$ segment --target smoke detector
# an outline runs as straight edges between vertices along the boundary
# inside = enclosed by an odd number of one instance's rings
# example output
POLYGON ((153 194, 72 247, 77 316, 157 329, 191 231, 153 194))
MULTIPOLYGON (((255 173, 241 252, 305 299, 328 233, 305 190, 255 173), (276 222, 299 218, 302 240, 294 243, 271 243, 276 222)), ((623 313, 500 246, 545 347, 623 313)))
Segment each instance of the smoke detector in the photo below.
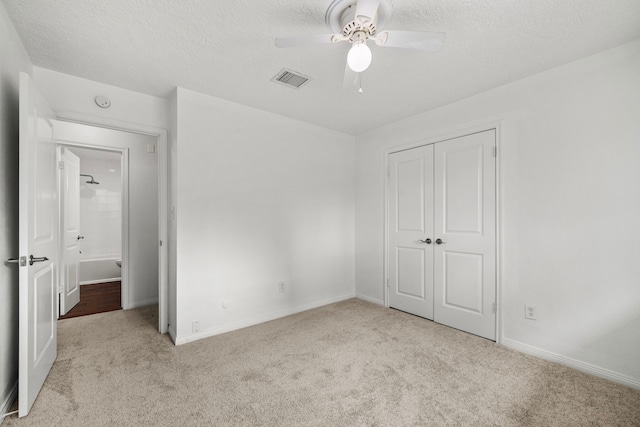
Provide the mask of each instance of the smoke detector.
POLYGON ((105 96, 100 96, 100 95, 95 97, 95 103, 101 108, 108 109, 111 105, 111 101, 105 96))

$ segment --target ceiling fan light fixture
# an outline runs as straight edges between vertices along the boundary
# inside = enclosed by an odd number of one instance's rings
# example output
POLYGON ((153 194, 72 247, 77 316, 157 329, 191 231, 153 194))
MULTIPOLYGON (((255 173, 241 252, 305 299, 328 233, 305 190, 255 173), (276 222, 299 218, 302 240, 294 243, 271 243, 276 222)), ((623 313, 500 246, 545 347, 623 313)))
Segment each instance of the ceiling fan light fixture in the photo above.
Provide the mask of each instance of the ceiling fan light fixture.
POLYGON ((355 72, 362 72, 366 70, 370 65, 372 60, 372 54, 370 49, 363 40, 358 42, 355 42, 349 51, 347 57, 347 61, 349 68, 355 72))

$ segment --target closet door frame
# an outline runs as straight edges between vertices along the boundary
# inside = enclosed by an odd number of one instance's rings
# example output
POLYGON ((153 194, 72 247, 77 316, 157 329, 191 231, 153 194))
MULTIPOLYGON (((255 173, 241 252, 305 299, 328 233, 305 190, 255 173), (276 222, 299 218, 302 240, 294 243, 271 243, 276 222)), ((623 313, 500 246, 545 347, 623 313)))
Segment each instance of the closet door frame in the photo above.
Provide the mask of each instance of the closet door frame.
POLYGON ((385 308, 389 308, 389 210, 390 203, 389 196, 389 173, 390 167, 389 156, 393 153, 453 139, 485 131, 495 130, 496 164, 496 196, 495 200, 496 226, 496 323, 495 343, 501 344, 502 339, 502 318, 501 314, 502 300, 502 202, 502 187, 501 172, 503 165, 501 159, 501 120, 496 120, 470 125, 462 126, 434 136, 427 136, 418 140, 393 147, 385 150, 383 154, 384 198, 383 227, 384 242, 383 291, 385 308))

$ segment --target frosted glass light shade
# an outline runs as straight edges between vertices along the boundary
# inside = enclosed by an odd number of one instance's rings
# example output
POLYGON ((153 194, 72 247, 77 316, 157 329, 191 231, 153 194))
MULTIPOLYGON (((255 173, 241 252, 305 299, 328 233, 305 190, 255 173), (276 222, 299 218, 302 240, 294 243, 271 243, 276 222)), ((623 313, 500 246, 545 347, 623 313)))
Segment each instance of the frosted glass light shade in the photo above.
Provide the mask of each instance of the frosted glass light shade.
POLYGON ((360 42, 354 44, 349 51, 347 57, 347 62, 349 67, 355 72, 361 72, 365 70, 370 66, 372 59, 372 54, 370 48, 364 42, 360 42))

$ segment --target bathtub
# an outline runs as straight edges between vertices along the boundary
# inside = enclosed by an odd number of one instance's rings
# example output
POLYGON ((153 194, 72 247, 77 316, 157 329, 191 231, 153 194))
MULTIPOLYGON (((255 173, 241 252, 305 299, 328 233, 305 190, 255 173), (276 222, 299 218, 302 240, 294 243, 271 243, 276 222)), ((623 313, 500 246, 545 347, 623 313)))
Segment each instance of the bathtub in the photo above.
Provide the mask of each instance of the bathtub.
POLYGON ((121 258, 111 258, 107 259, 80 260, 79 264, 79 279, 80 285, 84 285, 107 282, 121 280, 121 268, 115 263, 121 258))

